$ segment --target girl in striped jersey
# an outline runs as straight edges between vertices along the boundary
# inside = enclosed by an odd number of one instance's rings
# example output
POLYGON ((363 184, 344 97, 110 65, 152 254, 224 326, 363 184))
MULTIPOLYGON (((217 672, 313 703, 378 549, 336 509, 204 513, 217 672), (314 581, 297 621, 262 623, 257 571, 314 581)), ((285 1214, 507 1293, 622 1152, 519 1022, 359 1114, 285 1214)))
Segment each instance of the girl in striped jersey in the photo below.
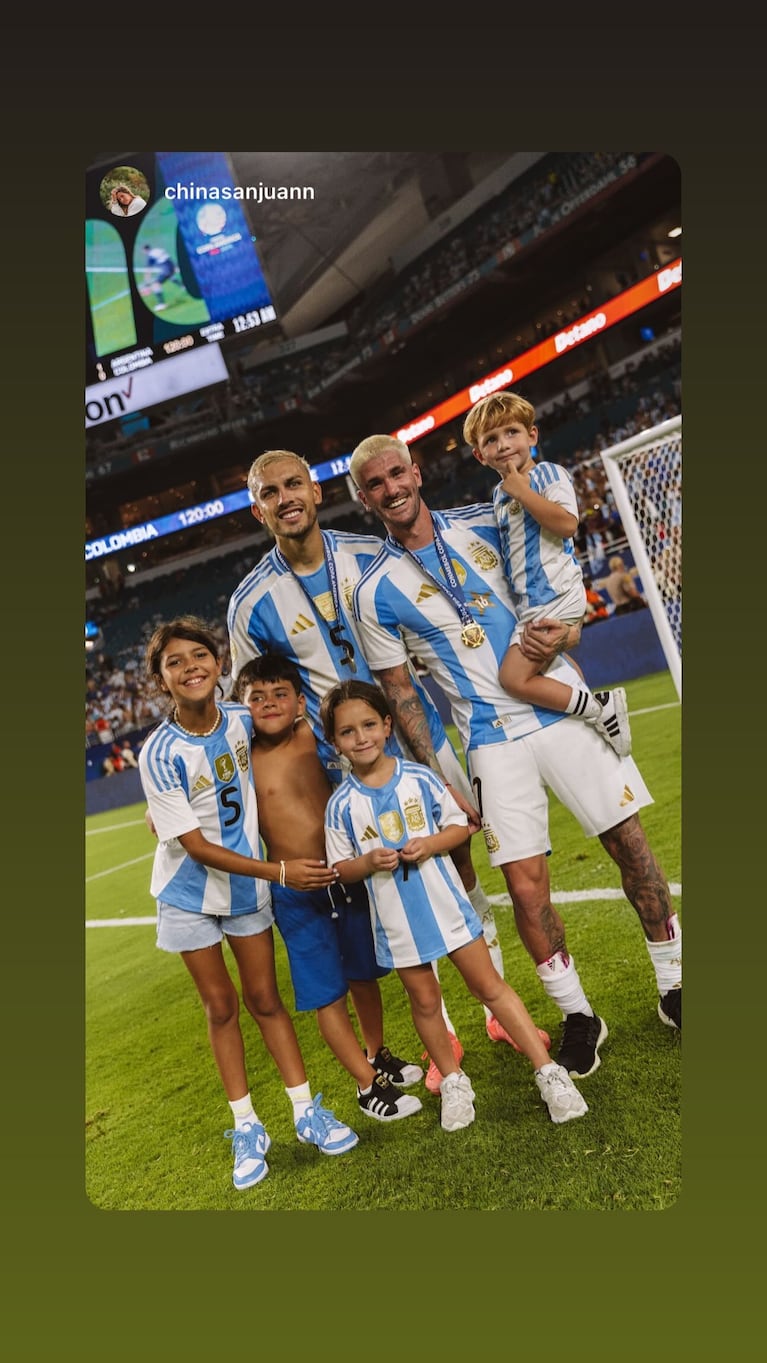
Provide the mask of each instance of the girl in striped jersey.
POLYGON ((327 862, 335 865, 343 884, 366 880, 378 965, 396 969, 407 991, 416 1030, 441 1073, 441 1125, 449 1131, 468 1126, 474 1119, 474 1092, 468 1077, 457 1065, 441 1009, 440 989, 431 963, 449 955, 473 995, 490 1010, 534 1066, 536 1082, 553 1121, 558 1124, 584 1115, 588 1107, 565 1070, 549 1060, 548 1052, 521 999, 494 968, 479 920, 450 859, 450 850, 466 837, 467 818, 439 777, 429 768, 388 755, 386 745, 394 722, 386 699, 379 687, 352 679, 335 686, 323 700, 321 715, 326 736, 351 766, 350 774, 330 798, 325 812, 327 862))
POLYGON ((336 882, 338 874, 318 859, 301 858, 272 862, 261 857, 257 802, 251 767, 252 719, 246 706, 217 702, 216 693, 222 666, 214 634, 195 616, 182 616, 157 627, 146 648, 146 671, 173 704, 172 712, 145 740, 138 763, 152 826, 158 837, 150 889, 157 902, 157 946, 180 955, 194 982, 205 1011, 211 1048, 234 1118, 234 1127, 225 1134, 233 1140, 235 1188, 248 1188, 268 1174, 265 1157, 270 1141, 253 1108, 247 1077, 238 994, 223 957, 222 942, 226 936, 236 961, 245 1005, 254 1018, 283 1079, 293 1107, 297 1138, 329 1154, 340 1154, 357 1144, 357 1135, 312 1098, 293 1023, 279 995, 275 967, 269 881, 303 890, 322 889, 336 882))
POLYGON ((575 555, 573 537, 578 528, 579 512, 575 490, 567 470, 555 463, 534 462, 533 454, 538 438, 534 407, 520 395, 504 390, 481 399, 469 410, 462 433, 480 463, 493 469, 502 480, 493 492, 493 505, 502 543, 505 568, 518 621, 500 668, 500 684, 515 700, 581 717, 594 726, 622 757, 631 753, 631 739, 625 690, 592 693, 585 683, 572 687, 540 673, 539 667, 522 653, 521 642, 526 622, 558 620, 568 624, 573 647, 579 641, 587 604, 582 571, 575 555))

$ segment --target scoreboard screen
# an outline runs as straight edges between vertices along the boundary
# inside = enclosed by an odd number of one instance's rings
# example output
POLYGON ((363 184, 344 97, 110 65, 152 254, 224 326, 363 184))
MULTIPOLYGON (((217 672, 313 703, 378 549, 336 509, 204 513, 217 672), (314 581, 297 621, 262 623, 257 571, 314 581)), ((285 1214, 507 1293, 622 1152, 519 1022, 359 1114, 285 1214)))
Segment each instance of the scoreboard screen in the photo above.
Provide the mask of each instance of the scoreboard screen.
POLYGON ((86 280, 86 386, 125 375, 198 346, 202 346, 259 328, 276 329, 277 317, 256 245, 242 203, 248 191, 235 183, 226 153, 214 152, 127 153, 126 164, 90 169, 86 176, 85 260, 86 280))

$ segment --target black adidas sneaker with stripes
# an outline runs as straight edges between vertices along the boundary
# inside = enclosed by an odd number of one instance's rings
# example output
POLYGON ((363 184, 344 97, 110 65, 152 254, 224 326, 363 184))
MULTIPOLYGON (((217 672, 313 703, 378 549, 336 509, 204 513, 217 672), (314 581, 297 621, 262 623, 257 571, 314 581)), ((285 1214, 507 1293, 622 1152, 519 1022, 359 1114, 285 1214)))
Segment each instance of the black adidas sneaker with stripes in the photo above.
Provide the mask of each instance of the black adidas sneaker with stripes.
POLYGON ((594 727, 610 744, 621 758, 631 754, 632 742, 626 693, 624 688, 615 688, 610 690, 592 692, 602 707, 602 714, 600 719, 596 721, 594 727))
POLYGON ((422 1107, 421 1101, 413 1095, 404 1094, 385 1076, 379 1073, 368 1089, 363 1091, 357 1088, 357 1097, 360 1108, 367 1115, 379 1121, 393 1121, 418 1112, 422 1107))

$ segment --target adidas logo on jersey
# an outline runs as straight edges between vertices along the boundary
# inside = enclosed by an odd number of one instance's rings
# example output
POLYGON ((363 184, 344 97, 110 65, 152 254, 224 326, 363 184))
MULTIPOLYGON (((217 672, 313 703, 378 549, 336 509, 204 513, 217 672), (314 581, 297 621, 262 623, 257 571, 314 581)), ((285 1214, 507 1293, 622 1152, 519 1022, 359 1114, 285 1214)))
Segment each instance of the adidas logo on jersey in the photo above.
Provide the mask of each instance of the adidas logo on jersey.
POLYGON ((298 616, 290 632, 293 635, 300 633, 310 628, 316 627, 314 622, 303 614, 298 616))
POLYGON ((361 841, 369 840, 373 839, 377 840, 379 836, 377 830, 370 825, 368 825, 361 837, 361 841))
POLYGON ((628 786, 624 785, 623 797, 620 801, 618 806, 622 807, 634 801, 635 797, 628 786))
POLYGON ((213 783, 209 778, 202 774, 192 786, 192 792, 200 791, 212 787, 213 783))
POLYGON ((439 588, 431 584, 424 583, 420 589, 416 599, 416 606, 427 600, 432 596, 439 592, 439 588))

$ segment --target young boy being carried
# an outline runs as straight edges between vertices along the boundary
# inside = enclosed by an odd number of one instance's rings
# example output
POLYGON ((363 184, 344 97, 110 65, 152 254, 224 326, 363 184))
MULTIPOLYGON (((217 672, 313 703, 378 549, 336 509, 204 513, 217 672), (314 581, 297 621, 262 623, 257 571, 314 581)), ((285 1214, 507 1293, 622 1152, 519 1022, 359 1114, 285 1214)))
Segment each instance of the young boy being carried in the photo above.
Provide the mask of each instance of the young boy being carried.
POLYGON ((582 571, 575 554, 573 538, 579 523, 577 498, 570 474, 559 464, 534 460, 538 438, 534 407, 518 394, 504 390, 481 399, 471 408, 464 423, 463 436, 479 462, 493 469, 502 480, 493 492, 493 505, 502 545, 505 570, 519 622, 500 667, 499 682, 512 697, 526 703, 576 716, 592 724, 621 757, 631 752, 631 738, 625 689, 593 692, 584 684, 574 688, 545 675, 524 655, 521 645, 526 623, 557 620, 567 623, 575 635, 571 647, 578 643, 586 610, 586 595, 582 571))
MULTIPOLYGON (((316 1011, 320 1033, 333 1054, 356 1081, 359 1107, 367 1116, 390 1122, 421 1110, 421 1100, 399 1090, 421 1080, 423 1070, 393 1055, 383 1040, 383 1014, 379 978, 390 973, 376 963, 367 893, 362 885, 305 892, 274 883, 272 891, 273 915, 286 946, 297 1011, 316 1011), (350 992, 366 1047, 364 1052, 356 1035, 346 1004, 350 992)), ((317 753, 315 737, 305 716, 306 704, 298 671, 287 658, 266 653, 248 662, 238 676, 232 696, 250 709, 254 731, 251 761, 259 803, 260 831, 269 861, 282 862, 293 857, 298 846, 306 857, 325 859, 324 815, 331 788, 317 753)))

